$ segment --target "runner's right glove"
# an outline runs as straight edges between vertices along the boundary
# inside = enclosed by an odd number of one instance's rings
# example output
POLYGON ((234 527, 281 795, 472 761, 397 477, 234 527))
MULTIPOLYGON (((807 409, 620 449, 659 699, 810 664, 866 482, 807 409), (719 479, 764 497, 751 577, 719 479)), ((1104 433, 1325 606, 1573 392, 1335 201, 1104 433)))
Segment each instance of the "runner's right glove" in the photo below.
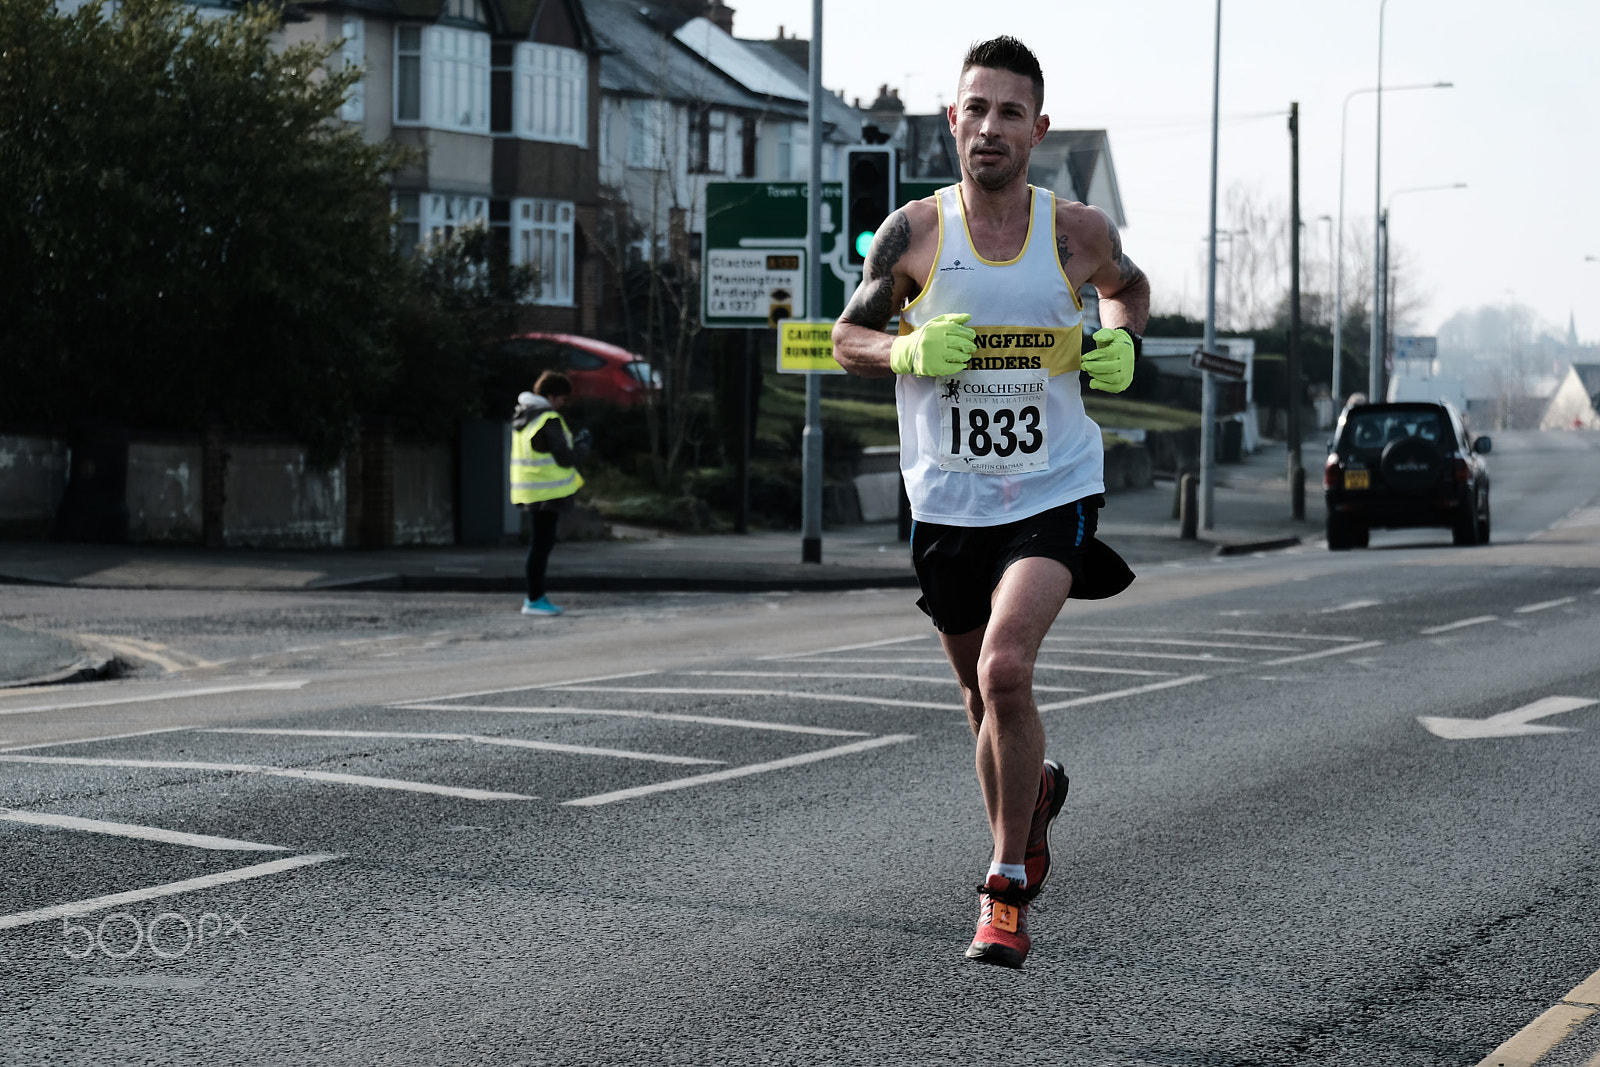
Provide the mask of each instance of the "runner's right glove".
POLYGON ((971 314, 940 314, 909 334, 895 338, 892 344, 890 366, 895 373, 928 376, 943 376, 957 373, 964 369, 975 351, 975 331, 965 325, 971 319, 971 314))

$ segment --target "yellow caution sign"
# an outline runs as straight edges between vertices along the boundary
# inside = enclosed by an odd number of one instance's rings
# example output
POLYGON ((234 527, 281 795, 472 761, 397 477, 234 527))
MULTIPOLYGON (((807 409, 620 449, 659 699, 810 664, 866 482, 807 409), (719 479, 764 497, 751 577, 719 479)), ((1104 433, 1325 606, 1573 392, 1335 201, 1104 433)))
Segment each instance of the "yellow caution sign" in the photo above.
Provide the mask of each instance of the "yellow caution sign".
POLYGON ((846 373, 833 356, 832 321, 816 322, 789 319, 778 323, 779 334, 777 369, 780 373, 846 373))

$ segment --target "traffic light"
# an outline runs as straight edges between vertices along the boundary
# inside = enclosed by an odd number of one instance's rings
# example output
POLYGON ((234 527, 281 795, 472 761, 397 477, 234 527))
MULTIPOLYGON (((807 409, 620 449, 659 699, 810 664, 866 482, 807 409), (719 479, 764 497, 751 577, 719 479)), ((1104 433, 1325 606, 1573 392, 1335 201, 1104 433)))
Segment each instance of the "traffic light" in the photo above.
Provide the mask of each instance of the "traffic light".
POLYGON ((893 146, 853 146, 847 150, 844 185, 844 239, 846 243, 846 264, 859 267, 863 264, 876 232, 888 215, 897 205, 897 154, 893 146))

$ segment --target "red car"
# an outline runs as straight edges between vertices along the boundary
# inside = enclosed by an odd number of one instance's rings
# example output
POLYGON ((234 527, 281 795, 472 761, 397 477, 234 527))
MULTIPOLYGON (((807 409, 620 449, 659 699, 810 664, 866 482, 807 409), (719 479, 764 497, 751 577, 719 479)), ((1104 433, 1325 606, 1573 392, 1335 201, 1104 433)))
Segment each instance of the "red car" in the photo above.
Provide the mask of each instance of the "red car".
POLYGON ((647 361, 623 348, 592 338, 560 333, 531 332, 515 336, 504 344, 508 354, 526 359, 530 370, 529 384, 543 370, 559 370, 572 380, 574 398, 604 401, 624 407, 642 402, 648 391, 661 389, 660 376, 647 361))

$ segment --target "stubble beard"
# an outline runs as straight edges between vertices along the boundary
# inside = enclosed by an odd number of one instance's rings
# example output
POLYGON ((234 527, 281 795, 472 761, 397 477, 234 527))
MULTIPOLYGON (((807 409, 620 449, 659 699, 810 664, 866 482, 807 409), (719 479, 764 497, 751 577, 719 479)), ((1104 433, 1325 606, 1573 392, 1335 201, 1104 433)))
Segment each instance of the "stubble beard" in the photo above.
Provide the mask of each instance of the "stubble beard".
POLYGON ((1024 171, 1027 162, 1025 158, 1020 160, 1014 155, 1008 153, 999 163, 985 165, 982 171, 970 159, 966 161, 966 173, 978 186, 988 192, 994 192, 1004 189, 1015 181, 1018 175, 1024 171))

